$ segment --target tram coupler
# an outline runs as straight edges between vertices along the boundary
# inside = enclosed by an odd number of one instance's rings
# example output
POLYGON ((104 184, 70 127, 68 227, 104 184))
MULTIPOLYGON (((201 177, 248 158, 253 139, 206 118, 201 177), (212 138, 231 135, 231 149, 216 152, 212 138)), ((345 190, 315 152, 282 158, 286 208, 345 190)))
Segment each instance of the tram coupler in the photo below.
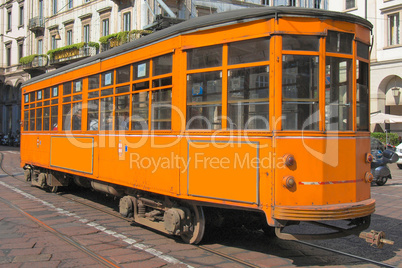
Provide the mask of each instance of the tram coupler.
POLYGON ((394 243, 395 242, 387 239, 385 239, 385 234, 383 231, 379 231, 371 230, 371 232, 361 232, 359 235, 359 237, 365 239, 366 241, 367 242, 371 244, 371 246, 374 246, 378 248, 382 248, 384 244, 386 244, 393 245, 394 243))

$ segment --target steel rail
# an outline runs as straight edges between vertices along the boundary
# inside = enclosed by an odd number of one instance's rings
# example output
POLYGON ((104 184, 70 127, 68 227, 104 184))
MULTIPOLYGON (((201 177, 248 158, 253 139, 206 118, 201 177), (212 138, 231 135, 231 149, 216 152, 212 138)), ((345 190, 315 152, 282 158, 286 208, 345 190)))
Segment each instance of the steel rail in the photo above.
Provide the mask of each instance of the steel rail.
POLYGON ((364 261, 374 264, 379 265, 377 266, 383 267, 396 268, 396 267, 385 263, 376 261, 362 257, 344 252, 333 249, 328 248, 310 243, 299 240, 293 240, 293 242, 295 242, 312 247, 313 247, 331 252, 350 257, 364 261))

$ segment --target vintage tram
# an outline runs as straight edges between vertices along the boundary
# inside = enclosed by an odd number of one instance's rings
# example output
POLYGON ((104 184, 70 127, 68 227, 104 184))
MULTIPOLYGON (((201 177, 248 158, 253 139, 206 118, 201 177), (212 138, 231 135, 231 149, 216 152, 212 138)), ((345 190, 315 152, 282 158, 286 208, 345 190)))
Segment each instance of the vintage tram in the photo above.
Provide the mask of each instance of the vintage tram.
POLYGON ((123 45, 31 79, 22 85, 21 165, 32 184, 55 191, 60 187, 73 183, 120 197, 120 213, 142 224, 166 233, 181 236, 187 243, 199 243, 203 237, 206 224, 205 209, 236 211, 230 215, 253 215, 248 218, 265 226, 275 227, 277 236, 285 239, 326 238, 357 233, 368 227, 376 203, 370 196, 370 182, 369 91, 369 56, 371 24, 362 18, 348 14, 320 10, 280 7, 264 7, 238 10, 191 19, 123 45), (303 222, 324 222, 346 219, 353 226, 348 229, 327 225, 333 233, 314 235, 296 235, 283 232, 286 226, 303 222))

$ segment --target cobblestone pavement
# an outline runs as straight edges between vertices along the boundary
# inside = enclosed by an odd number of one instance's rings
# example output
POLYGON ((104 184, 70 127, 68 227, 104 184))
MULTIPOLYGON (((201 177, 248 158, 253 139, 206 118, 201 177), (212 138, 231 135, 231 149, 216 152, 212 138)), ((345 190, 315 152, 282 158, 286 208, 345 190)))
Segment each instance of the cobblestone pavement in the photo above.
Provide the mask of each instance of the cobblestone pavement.
MULTIPOLYGON (((179 240, 170 238, 153 231, 122 220, 65 199, 61 194, 52 194, 9 176, 0 170, 0 267, 158 267, 247 267, 191 245, 184 244, 179 240)), ((246 234, 231 233, 227 236, 221 234, 219 238, 213 239, 205 246, 215 249, 252 264, 256 267, 369 267, 377 267, 376 265, 336 255, 317 249, 309 249, 294 242, 275 239, 267 241, 257 236, 249 240, 246 234)), ((402 171, 392 164, 393 179, 384 186, 372 186, 372 196, 378 201, 370 229, 387 231, 387 238, 396 241, 394 245, 378 249, 372 248, 357 237, 350 237, 325 241, 314 241, 314 244, 321 245, 389 264, 395 267, 402 267, 402 171)), ((22 170, 19 166, 19 149, 9 147, 0 147, 0 151, 4 154, 3 166, 9 173, 17 174, 17 178, 22 178, 22 170)))

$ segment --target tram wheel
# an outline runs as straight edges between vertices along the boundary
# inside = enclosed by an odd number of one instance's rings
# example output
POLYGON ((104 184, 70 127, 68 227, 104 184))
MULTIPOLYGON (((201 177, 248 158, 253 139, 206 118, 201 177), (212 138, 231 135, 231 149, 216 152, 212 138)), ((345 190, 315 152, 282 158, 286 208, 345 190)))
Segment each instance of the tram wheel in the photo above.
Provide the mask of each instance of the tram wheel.
POLYGON ((387 183, 388 177, 381 177, 376 180, 376 184, 379 186, 381 186, 385 185, 386 181, 387 183))
POLYGON ((51 186, 50 185, 49 190, 51 193, 56 193, 58 190, 58 186, 51 186))
POLYGON ((194 205, 190 208, 191 212, 191 217, 189 222, 188 223, 188 230, 187 230, 181 234, 181 237, 184 242, 190 244, 198 244, 202 239, 204 235, 205 229, 205 218, 203 210, 201 206, 198 206, 194 205))
POLYGON ((25 169, 24 172, 24 177, 26 181, 31 181, 32 176, 32 172, 31 169, 25 169))

